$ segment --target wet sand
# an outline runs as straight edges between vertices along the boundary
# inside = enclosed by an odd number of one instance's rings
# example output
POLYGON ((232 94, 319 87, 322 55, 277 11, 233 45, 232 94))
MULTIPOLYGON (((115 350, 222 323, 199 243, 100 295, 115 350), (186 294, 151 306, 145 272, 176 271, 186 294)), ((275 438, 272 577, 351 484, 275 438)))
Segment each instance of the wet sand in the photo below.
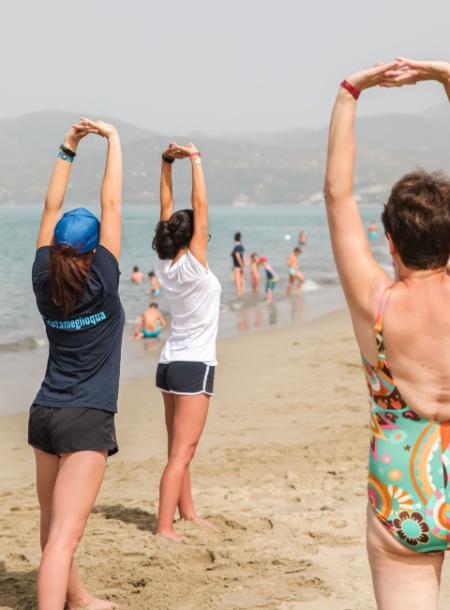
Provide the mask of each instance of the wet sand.
MULTIPOLYGON (((109 461, 105 482, 76 558, 90 590, 122 603, 123 608, 137 610, 330 610, 371 610, 375 609, 364 545, 368 435, 368 399, 347 313, 336 312, 302 326, 270 329, 255 334, 221 340, 216 392, 207 427, 192 470, 198 510, 216 524, 217 531, 205 530, 187 522, 176 526, 185 535, 185 543, 177 544, 153 535, 157 506, 159 477, 164 465, 166 443, 161 399, 150 377, 122 387, 117 424, 121 452, 109 461)), ((1 417, 2 467, 0 471, 0 610, 30 610, 34 608, 34 588, 39 557, 37 505, 34 492, 32 453, 26 445, 26 415, 1 417)), ((447 567, 443 577, 442 608, 449 606, 450 591, 447 567)))

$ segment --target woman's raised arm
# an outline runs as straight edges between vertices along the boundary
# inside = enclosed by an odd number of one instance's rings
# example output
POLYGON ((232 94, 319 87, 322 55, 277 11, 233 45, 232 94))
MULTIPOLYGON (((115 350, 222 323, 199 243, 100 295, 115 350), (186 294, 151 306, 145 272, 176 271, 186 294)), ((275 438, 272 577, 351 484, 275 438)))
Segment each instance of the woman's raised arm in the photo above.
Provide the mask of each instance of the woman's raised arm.
POLYGON ((107 155, 104 175, 100 190, 101 210, 100 237, 100 244, 110 251, 116 258, 120 259, 121 241, 121 231, 122 221, 121 217, 123 172, 121 147, 119 135, 115 127, 100 120, 94 121, 83 117, 82 123, 90 128, 92 132, 97 134, 107 139, 107 155))
POLYGON ((450 102, 450 62, 442 61, 418 61, 400 57, 397 58, 398 66, 396 70, 391 72, 388 79, 381 86, 390 87, 397 87, 405 85, 415 85, 417 82, 433 80, 442 84, 450 102))
POLYGON ((72 163, 76 153, 79 143, 84 136, 91 132, 90 128, 83 124, 76 124, 71 127, 65 136, 64 141, 54 165, 50 179, 39 229, 37 240, 36 247, 48 246, 53 243, 54 230, 60 217, 69 180, 71 171, 72 163))
POLYGON ((192 169, 192 194, 191 198, 194 218, 194 229, 193 236, 190 243, 189 248, 196 258, 205 266, 207 266, 207 250, 209 238, 208 227, 208 206, 205 177, 202 166, 201 154, 195 146, 191 143, 185 147, 179 147, 181 154, 190 158, 192 169))
POLYGON ((171 143, 167 149, 162 153, 160 185, 160 221, 168 221, 172 214, 174 209, 174 205, 172 183, 172 166, 176 157, 174 152, 178 150, 173 142, 171 143))
POLYGON ((371 296, 384 288, 388 283, 392 283, 389 277, 373 257, 356 201, 353 195, 353 180, 355 160, 355 120, 358 92, 379 84, 387 71, 396 67, 395 62, 353 74, 340 87, 332 114, 329 133, 328 156, 325 183, 325 196, 330 235, 337 268, 352 316, 374 318, 373 304, 374 300, 371 296))

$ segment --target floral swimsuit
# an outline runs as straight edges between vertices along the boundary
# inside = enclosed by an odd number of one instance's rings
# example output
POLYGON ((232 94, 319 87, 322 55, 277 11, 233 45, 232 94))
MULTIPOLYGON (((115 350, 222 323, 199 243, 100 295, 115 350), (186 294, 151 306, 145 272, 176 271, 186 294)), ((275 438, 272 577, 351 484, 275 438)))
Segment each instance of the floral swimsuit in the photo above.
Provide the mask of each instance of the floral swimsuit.
POLYGON ((369 501, 379 519, 384 523, 399 542, 416 552, 433 552, 447 550, 450 546, 450 487, 447 483, 450 459, 450 423, 427 419, 416 414, 402 398, 387 363, 383 337, 383 320, 385 308, 391 289, 384 296, 374 330, 375 329, 379 359, 377 365, 372 367, 363 356, 363 363, 369 390, 371 411, 371 432, 368 489, 369 501))

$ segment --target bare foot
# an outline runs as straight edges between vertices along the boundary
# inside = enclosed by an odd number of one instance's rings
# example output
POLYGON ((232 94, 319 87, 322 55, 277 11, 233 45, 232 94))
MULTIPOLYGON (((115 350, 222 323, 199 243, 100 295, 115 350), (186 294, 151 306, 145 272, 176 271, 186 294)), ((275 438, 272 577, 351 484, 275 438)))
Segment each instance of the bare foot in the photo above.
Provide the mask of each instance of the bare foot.
POLYGON ((194 523, 202 527, 214 530, 214 531, 218 531, 218 529, 216 525, 212 522, 206 519, 196 516, 194 517, 182 517, 183 520, 189 521, 194 523))
POLYGON ((120 610, 120 606, 110 601, 97 598, 91 598, 88 602, 74 604, 70 603, 68 605, 68 610, 120 610))
POLYGON ((183 542, 184 538, 173 530, 171 531, 157 531, 156 534, 162 536, 178 543, 179 543, 183 542))

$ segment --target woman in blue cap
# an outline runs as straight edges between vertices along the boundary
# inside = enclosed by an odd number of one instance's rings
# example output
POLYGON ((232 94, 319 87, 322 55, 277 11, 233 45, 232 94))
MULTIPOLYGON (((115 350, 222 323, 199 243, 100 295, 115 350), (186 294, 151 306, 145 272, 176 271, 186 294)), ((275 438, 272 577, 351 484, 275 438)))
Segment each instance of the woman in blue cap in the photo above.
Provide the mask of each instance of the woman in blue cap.
POLYGON ((104 475, 107 457, 117 452, 114 419, 117 403, 121 346, 124 323, 124 312, 118 295, 121 228, 122 157, 119 137, 114 127, 101 121, 83 119, 69 130, 58 154, 50 180, 37 241, 37 250, 32 273, 33 288, 38 308, 44 322, 49 343, 49 355, 45 378, 30 410, 28 441, 35 451, 38 496, 41 510, 41 537, 42 557, 38 580, 38 610, 63 610, 66 604, 69 609, 107 610, 116 607, 110 602, 93 598, 82 584, 73 557, 99 490, 104 475), (91 132, 107 138, 108 148, 105 172, 101 188, 101 223, 87 209, 79 208, 60 216, 72 165, 80 140, 91 132))

